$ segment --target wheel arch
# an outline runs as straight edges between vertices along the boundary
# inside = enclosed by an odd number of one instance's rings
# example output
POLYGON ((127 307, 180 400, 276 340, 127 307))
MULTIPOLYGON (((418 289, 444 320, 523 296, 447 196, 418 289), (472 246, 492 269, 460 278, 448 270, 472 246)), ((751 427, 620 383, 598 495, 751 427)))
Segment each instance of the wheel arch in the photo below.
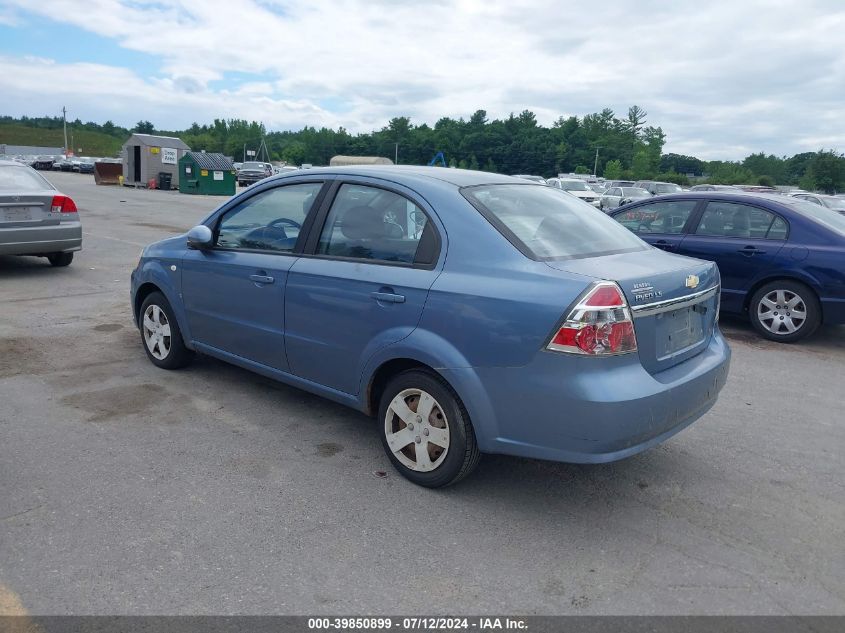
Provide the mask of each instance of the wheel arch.
POLYGON ((436 375, 448 383, 445 377, 429 365, 416 359, 403 357, 390 359, 384 362, 375 369, 368 382, 364 395, 363 407, 365 414, 373 416, 377 413, 382 393, 390 380, 395 376, 405 371, 416 369, 424 370, 436 375))
POLYGON ((136 325, 140 326, 140 309, 145 299, 154 292, 160 292, 164 293, 161 288, 154 283, 150 282, 146 282, 141 284, 136 292, 133 307, 133 315, 136 325))

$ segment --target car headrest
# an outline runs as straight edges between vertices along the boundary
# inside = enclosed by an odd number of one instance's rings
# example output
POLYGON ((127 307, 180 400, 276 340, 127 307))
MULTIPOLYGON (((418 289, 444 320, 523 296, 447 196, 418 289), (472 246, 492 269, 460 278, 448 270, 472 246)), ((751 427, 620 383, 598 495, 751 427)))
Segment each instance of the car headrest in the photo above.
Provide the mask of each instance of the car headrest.
POLYGON ((732 221, 732 225, 734 229, 745 230, 750 228, 750 221, 749 216, 747 211, 743 210, 735 211, 732 221))
POLYGON ((340 227, 342 233, 347 239, 354 240, 358 240, 376 237, 384 237, 386 233, 384 218, 384 212, 378 209, 367 206, 357 206, 348 209, 345 213, 342 221, 340 227))

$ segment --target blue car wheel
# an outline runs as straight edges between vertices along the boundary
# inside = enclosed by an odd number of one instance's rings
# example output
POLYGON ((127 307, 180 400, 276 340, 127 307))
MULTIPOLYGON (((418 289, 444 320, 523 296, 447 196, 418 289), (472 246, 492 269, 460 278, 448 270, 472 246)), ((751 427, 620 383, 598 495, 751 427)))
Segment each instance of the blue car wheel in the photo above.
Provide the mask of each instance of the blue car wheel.
POLYGON ((177 369, 190 363, 193 358, 193 354, 184 344, 181 332, 171 307, 164 295, 159 292, 152 292, 144 301, 140 311, 139 324, 145 351, 151 361, 157 366, 164 369, 177 369))
POLYGON ((400 374, 390 381, 381 395, 378 420, 383 445, 393 465, 406 478, 419 485, 435 488, 455 483, 472 472, 481 458, 470 420, 465 408, 449 385, 438 376, 422 370, 411 370, 400 374))

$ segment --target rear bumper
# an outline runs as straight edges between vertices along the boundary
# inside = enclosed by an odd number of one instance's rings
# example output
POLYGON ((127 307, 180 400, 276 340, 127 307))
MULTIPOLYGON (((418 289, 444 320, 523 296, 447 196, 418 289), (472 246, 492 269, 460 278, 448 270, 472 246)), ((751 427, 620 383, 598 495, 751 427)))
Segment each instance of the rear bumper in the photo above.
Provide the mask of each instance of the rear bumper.
POLYGON ((78 220, 49 226, 33 227, 0 228, 0 255, 35 255, 60 252, 69 252, 81 250, 82 238, 81 224, 78 220))
POLYGON ((474 403, 468 408, 487 412, 496 418, 475 425, 482 451, 575 463, 602 463, 622 459, 657 445, 691 424, 712 407, 727 378, 731 351, 717 329, 707 348, 698 355, 662 372, 651 375, 631 355, 603 359, 568 357, 560 354, 542 353, 528 366, 517 368, 462 369, 444 372, 461 393, 459 372, 475 371, 485 394, 469 394, 488 399, 480 404, 474 403))

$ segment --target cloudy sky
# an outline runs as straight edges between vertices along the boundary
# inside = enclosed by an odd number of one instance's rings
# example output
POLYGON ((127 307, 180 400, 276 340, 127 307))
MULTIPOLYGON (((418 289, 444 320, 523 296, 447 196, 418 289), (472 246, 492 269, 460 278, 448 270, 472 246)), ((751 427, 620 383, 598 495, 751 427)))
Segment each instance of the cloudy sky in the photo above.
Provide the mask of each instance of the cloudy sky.
POLYGON ((582 115, 609 107, 623 115, 632 103, 649 111, 648 124, 660 125, 668 135, 665 151, 732 160, 759 150, 780 155, 831 147, 845 152, 845 0, 578 1, 458 0, 99 0, 1 0, 0 5, 0 115, 57 115, 66 104, 70 118, 131 125, 146 118, 162 129, 176 129, 218 117, 261 120, 270 129, 298 129, 305 125, 343 127, 355 132, 382 128, 393 116, 409 116, 414 123, 433 123, 442 116, 467 117, 481 107, 493 118, 530 108, 546 126, 559 116, 582 115))

